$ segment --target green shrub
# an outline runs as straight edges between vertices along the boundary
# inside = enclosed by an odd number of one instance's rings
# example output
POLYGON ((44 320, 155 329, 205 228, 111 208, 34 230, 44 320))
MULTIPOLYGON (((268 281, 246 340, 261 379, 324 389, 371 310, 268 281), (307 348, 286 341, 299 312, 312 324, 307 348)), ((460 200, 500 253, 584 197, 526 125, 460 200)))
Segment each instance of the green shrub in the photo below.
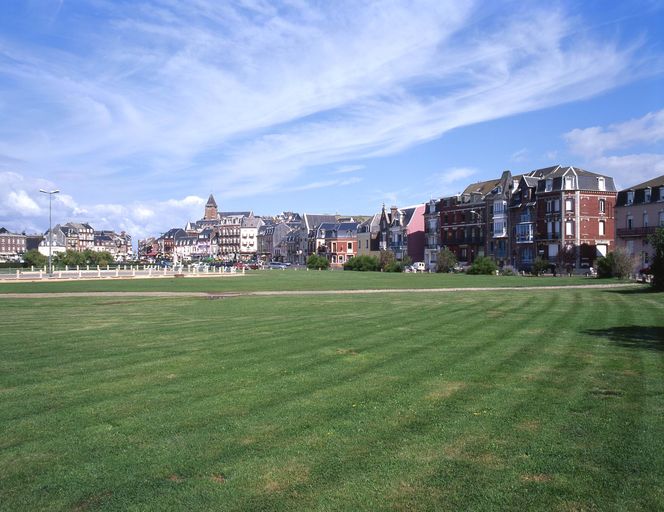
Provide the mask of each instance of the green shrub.
POLYGON ((436 272, 443 273, 447 273, 453 271, 458 261, 454 253, 448 249, 443 249, 438 255, 436 267, 436 272))
POLYGON ((520 274, 511 266, 504 266, 501 270, 501 275, 506 276, 515 276, 520 274))
POLYGON ((613 257, 611 252, 607 256, 598 258, 596 262, 597 272, 597 277, 602 278, 609 278, 613 276, 612 266, 613 267, 612 261, 613 257))
POLYGON ((320 270, 329 268, 330 264, 328 260, 325 256, 321 256, 313 254, 308 257, 307 262, 307 268, 314 270, 320 270))
POLYGON ((352 258, 344 264, 344 270, 363 271, 380 271, 380 262, 377 256, 361 255, 352 257, 352 258))
POLYGON ((467 274, 483 275, 496 274, 497 266, 494 260, 489 257, 479 257, 475 259, 475 260, 467 271, 467 274))
POLYGON ((538 257, 533 261, 532 270, 532 275, 538 276, 542 274, 550 267, 550 263, 546 260, 538 257))

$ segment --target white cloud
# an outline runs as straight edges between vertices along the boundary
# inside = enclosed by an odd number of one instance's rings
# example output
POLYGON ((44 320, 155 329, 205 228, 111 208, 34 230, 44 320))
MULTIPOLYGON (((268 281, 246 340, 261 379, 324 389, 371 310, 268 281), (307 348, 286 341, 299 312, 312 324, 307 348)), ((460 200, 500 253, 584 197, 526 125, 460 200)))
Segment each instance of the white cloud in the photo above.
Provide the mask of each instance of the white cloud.
MULTIPOLYGON (((52 221, 53 225, 73 221, 88 222, 97 230, 106 229, 129 232, 136 239, 162 233, 171 226, 183 226, 187 220, 197 220, 203 216, 205 200, 201 197, 191 196, 160 201, 151 201, 148 205, 133 200, 127 204, 111 203, 79 203, 70 195, 61 193, 53 196, 52 205, 52 221)), ((4 186, 0 190, 0 225, 12 231, 37 233, 46 231, 48 227, 49 198, 37 191, 41 188, 54 188, 52 183, 42 180, 37 180, 12 172, 0 172, 0 179, 4 186)))
POLYGON ((458 167, 454 167, 446 170, 440 173, 436 177, 437 181, 445 184, 449 183, 453 183, 464 182, 473 175, 477 174, 477 170, 472 168, 458 167))
POLYGON ((519 149, 521 150, 516 151, 512 154, 510 158, 513 162, 522 163, 528 160, 528 150, 525 148, 519 149))
POLYGON ((597 172, 613 176, 618 187, 622 189, 664 174, 664 154, 651 152, 618 154, 614 154, 621 150, 653 147, 664 140, 664 109, 657 112, 648 113, 639 118, 613 124, 606 127, 596 126, 588 128, 571 130, 564 135, 571 152, 584 158, 586 167, 597 172))
MULTIPOLYGON (((16 219, 43 227, 44 200, 31 191, 53 185, 66 191, 52 205, 59 220, 71 216, 111 229, 126 229, 136 236, 156 233, 201 216, 205 198, 185 195, 192 190, 223 191, 223 199, 347 186, 360 182, 359 176, 340 179, 362 169, 362 159, 393 154, 460 127, 587 98, 662 69, 658 61, 642 64, 648 53, 637 43, 621 45, 587 29, 586 21, 558 7, 536 6, 515 10, 512 5, 450 0, 423 0, 414 3, 264 2, 194 0, 184 3, 165 1, 139 3, 94 2, 81 11, 67 3, 57 9, 57 26, 68 32, 58 48, 41 46, 35 41, 7 33, 0 36, 0 114, 9 121, 0 125, 0 169, 21 170, 20 180, 0 191, 0 221, 16 219), (27 217, 16 208, 20 198, 34 214, 27 217), (326 179, 316 180, 322 166, 331 169, 326 179)), ((576 148, 587 150, 595 138, 606 149, 635 133, 662 126, 662 111, 627 126, 575 133, 568 139, 576 148)), ((446 194, 458 191, 477 170, 454 167, 431 178, 425 191, 376 192, 382 200, 424 193, 446 194)), ((402 184, 386 183, 388 191, 402 184)))
POLYGON ((365 168, 365 166, 363 165, 347 165, 338 168, 331 173, 332 174, 344 174, 356 172, 365 168))
POLYGON ((361 182, 363 178, 357 177, 352 177, 347 179, 341 180, 330 180, 320 181, 314 182, 300 186, 295 187, 291 190, 296 191, 302 191, 333 187, 343 186, 347 186, 361 182))
POLYGON ((7 201, 5 206, 12 210, 17 214, 23 216, 29 216, 39 214, 41 210, 34 200, 30 198, 24 190, 20 190, 16 191, 10 191, 7 196, 7 201))
POLYGON ((640 118, 631 120, 621 123, 612 124, 605 128, 597 126, 583 129, 575 129, 563 135, 573 153, 587 157, 593 157, 613 151, 631 147, 638 144, 653 144, 664 140, 664 109, 657 112, 649 113, 640 118))
POLYGON ((590 164, 594 171, 614 177, 616 184, 619 189, 623 189, 649 180, 657 176, 664 175, 664 154, 654 154, 645 153, 641 154, 632 154, 617 156, 602 156, 592 160, 590 164))

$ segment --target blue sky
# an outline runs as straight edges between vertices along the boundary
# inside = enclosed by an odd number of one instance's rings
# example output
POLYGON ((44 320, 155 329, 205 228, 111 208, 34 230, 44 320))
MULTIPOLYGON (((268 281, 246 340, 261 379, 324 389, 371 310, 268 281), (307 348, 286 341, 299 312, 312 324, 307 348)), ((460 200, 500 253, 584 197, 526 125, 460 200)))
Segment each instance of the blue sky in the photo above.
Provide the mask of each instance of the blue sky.
POLYGON ((141 238, 200 217, 208 194, 213 192, 222 210, 248 210, 267 215, 285 210, 324 213, 368 214, 378 211, 383 203, 404 206, 459 192, 469 183, 498 177, 505 168, 517 173, 560 162, 613 176, 622 188, 664 173, 664 3, 657 1, 522 2, 518 1, 465 2, 458 0, 360 2, 172 0, 20 0, 0 4, 0 225, 13 230, 42 231, 47 227, 48 203, 40 188, 59 188, 62 192, 54 203, 54 222, 89 221, 97 228, 125 230, 141 238))

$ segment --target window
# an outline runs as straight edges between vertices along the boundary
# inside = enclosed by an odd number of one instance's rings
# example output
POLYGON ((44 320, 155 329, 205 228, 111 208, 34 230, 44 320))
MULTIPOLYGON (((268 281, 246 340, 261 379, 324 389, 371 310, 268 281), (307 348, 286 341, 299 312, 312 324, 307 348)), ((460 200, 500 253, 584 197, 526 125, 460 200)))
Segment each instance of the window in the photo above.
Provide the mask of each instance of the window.
POLYGON ((628 240, 626 244, 626 249, 629 255, 634 255, 634 241, 632 240, 628 240))
POLYGON ((550 192, 552 189, 552 181, 554 181, 550 178, 547 178, 545 184, 545 192, 550 192))
POLYGON ((646 226, 647 228, 649 224, 648 213, 644 211, 642 219, 643 224, 642 224, 645 229, 646 226))
POLYGON ((352 242, 348 242, 347 245, 347 251, 348 253, 352 253, 353 249, 353 245, 352 242))
POLYGON ((571 221, 566 221, 565 224, 565 234, 568 236, 573 236, 574 234, 574 223, 571 221))
POLYGON ((565 190, 573 190, 574 186, 574 177, 572 176, 566 176, 565 179, 565 190))
POLYGON ((634 192, 635 191, 631 190, 627 192, 627 204, 629 205, 633 204, 634 198, 634 192))
POLYGON ((572 212, 574 208, 573 209, 574 204, 572 203, 574 203, 572 198, 568 198, 566 199, 565 200, 565 211, 570 212, 572 212))
POLYGON ((553 205, 553 211, 555 212, 559 212, 560 210, 560 201, 559 199, 555 199, 553 205))
POLYGON ((649 203, 651 200, 651 196, 652 196, 651 192, 652 192, 650 187, 649 187, 644 190, 644 201, 645 203, 649 203))
POLYGON ((659 225, 660 227, 664 227, 664 211, 660 211, 659 214, 659 225))
POLYGON ((632 229, 633 225, 633 219, 631 214, 628 214, 626 220, 626 225, 627 229, 632 229))
POLYGON ((604 220, 600 220, 599 223, 599 234, 600 236, 604 236, 606 233, 605 221, 604 220))
POLYGON ((604 213, 606 212, 605 207, 606 203, 605 199, 600 199, 599 202, 599 213, 604 213))
POLYGON ((602 191, 606 190, 605 185, 605 178, 601 177, 598 177, 598 190, 602 191))

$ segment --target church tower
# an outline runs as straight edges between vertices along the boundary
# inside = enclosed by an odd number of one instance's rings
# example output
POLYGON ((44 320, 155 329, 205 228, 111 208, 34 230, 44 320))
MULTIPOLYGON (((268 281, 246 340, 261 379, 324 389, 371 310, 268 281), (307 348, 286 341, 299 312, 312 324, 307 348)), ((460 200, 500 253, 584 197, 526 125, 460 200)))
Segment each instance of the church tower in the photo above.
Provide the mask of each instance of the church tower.
POLYGON ((210 194, 209 198, 205 206, 204 220, 217 220, 218 216, 218 210, 217 205, 214 198, 212 194, 210 194))

